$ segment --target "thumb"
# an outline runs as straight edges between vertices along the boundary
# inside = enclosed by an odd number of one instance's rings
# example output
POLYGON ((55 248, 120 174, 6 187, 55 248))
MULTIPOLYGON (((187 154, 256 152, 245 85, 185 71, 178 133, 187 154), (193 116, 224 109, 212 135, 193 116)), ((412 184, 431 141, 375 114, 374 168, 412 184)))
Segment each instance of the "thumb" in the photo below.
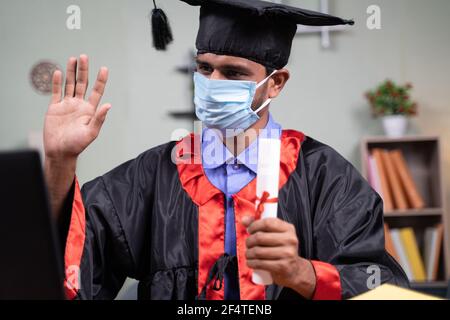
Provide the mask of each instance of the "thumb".
POLYGON ((253 217, 249 216, 245 216, 241 219, 241 223, 247 228, 253 223, 255 219, 253 217))
POLYGON ((106 118, 108 112, 111 108, 112 107, 111 104, 104 104, 96 110, 95 114, 90 123, 90 124, 96 131, 100 131, 101 128, 106 118))

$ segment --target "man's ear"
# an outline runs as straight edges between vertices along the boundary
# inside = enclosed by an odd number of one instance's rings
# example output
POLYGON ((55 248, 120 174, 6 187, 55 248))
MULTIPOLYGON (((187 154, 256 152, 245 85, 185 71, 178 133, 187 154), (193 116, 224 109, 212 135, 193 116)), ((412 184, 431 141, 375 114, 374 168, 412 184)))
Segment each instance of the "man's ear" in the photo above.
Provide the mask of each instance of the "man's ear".
POLYGON ((288 70, 284 68, 279 70, 273 75, 269 81, 269 90, 268 92, 269 98, 273 99, 277 97, 280 93, 289 79, 290 78, 290 74, 288 70))

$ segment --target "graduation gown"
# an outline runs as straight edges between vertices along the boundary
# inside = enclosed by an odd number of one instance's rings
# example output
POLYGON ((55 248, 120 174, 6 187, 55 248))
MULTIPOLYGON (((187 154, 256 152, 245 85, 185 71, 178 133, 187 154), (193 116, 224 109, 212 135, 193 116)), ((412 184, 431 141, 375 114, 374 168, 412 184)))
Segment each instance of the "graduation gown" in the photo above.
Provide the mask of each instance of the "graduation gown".
MULTIPOLYGON (((154 148, 84 185, 81 191, 76 180, 66 207, 67 224, 61 226, 61 233, 65 240, 66 293, 69 298, 86 299, 114 299, 127 277, 139 280, 138 299, 184 299, 191 300, 196 298, 223 299, 223 270, 232 259, 224 254, 225 211, 223 194, 208 181, 201 166, 200 145, 192 134, 178 143, 172 142, 154 148)), ((368 268, 374 265, 378 267, 381 283, 390 283, 401 286, 408 286, 408 280, 398 263, 385 251, 382 200, 351 164, 330 147, 296 131, 284 130, 281 137, 280 184, 278 217, 294 225, 299 239, 299 255, 312 261, 317 281, 314 299, 346 299, 369 290, 368 284, 372 275, 368 268)), ((251 280, 252 270, 247 267, 245 259, 245 240, 248 235, 246 230, 239 222, 244 215, 255 215, 256 183, 255 179, 233 197, 236 220, 237 265, 241 299, 292 299, 303 298, 292 290, 274 285, 268 286, 254 285, 251 280)))

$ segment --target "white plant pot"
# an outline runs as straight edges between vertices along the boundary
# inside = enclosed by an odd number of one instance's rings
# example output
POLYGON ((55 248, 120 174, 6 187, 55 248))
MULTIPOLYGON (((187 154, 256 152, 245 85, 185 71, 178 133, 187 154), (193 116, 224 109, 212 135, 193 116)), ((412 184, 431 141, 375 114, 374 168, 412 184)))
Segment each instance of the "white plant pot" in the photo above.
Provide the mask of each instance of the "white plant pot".
POLYGON ((408 119, 406 116, 402 115, 392 115, 388 116, 384 116, 382 119, 382 122, 385 133, 388 137, 394 138, 398 138, 404 136, 407 130, 408 124, 408 119))

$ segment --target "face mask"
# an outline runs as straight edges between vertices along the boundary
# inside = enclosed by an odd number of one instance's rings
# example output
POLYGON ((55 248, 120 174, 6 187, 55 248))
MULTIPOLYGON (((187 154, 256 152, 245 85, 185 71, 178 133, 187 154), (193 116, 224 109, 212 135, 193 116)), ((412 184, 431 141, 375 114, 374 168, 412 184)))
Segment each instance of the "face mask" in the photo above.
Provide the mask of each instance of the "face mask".
POLYGON ((253 111, 251 107, 257 89, 265 83, 276 71, 275 71, 258 84, 251 81, 223 80, 211 80, 198 73, 194 73, 195 95, 194 101, 196 109, 196 115, 207 127, 211 128, 220 129, 226 137, 236 136, 248 128, 261 118, 256 114, 264 109, 272 100, 268 98, 257 110, 253 111))

